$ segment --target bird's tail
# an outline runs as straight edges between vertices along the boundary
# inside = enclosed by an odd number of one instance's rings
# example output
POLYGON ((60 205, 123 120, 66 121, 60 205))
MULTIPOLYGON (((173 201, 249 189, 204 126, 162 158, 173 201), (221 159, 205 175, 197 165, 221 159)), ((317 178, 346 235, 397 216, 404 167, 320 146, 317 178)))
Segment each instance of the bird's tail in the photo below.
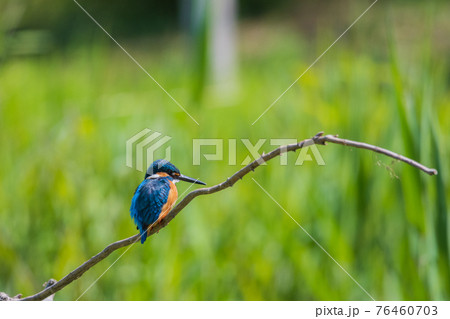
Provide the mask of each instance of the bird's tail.
POLYGON ((141 237, 141 244, 143 244, 147 238, 147 231, 144 231, 144 232, 141 237))
POLYGON ((143 244, 146 240, 147 239, 148 225, 144 225, 144 226, 141 230, 140 228, 141 238, 141 244, 143 244))

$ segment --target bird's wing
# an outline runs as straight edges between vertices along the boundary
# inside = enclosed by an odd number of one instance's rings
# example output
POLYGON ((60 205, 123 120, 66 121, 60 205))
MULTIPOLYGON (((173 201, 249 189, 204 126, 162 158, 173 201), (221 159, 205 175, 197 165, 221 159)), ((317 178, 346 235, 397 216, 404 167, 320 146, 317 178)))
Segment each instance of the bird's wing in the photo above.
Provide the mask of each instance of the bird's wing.
POLYGON ((160 214, 163 206, 167 201, 170 190, 170 186, 169 182, 163 179, 145 179, 138 187, 133 197, 130 212, 131 217, 134 219, 135 223, 141 231, 156 221, 160 214))

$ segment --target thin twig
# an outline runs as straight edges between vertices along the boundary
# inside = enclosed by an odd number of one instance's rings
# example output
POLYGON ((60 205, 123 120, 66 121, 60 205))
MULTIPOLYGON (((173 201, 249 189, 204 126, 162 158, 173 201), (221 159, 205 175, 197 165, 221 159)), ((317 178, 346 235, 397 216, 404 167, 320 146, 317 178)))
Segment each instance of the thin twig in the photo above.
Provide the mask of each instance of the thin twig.
POLYGON ((430 175, 437 175, 438 173, 436 169, 432 169, 425 166, 411 159, 383 148, 365 143, 353 141, 351 140, 341 139, 336 136, 330 135, 322 136, 316 138, 316 144, 323 144, 320 142, 327 142, 344 145, 344 146, 348 146, 370 150, 404 162, 408 164, 421 170, 430 175))
MULTIPOLYGON (((212 187, 198 189, 191 192, 178 203, 161 222, 155 225, 150 231, 150 236, 162 229, 195 198, 201 195, 212 194, 233 186, 238 181, 264 163, 284 153, 297 150, 314 144, 321 145, 326 145, 327 142, 352 147, 367 149, 387 156, 406 163, 421 170, 430 175, 437 175, 437 170, 429 168, 413 160, 388 150, 369 144, 339 138, 333 135, 324 135, 322 131, 312 138, 303 140, 302 142, 282 146, 262 156, 241 169, 234 174, 225 181, 212 187)), ((82 276, 85 272, 104 259, 117 249, 127 246, 139 240, 140 235, 138 234, 133 236, 113 243, 109 245, 99 253, 88 260, 57 282, 34 295, 22 299, 19 295, 15 297, 10 297, 3 293, 0 294, 3 299, 28 301, 43 300, 65 287, 75 280, 82 276)))

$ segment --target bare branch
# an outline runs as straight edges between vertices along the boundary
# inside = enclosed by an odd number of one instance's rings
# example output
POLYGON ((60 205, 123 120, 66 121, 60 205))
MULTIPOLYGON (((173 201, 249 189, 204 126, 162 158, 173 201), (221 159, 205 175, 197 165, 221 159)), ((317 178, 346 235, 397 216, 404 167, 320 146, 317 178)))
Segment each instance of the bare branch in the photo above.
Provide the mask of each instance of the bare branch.
POLYGON ((20 299, 22 296, 22 294, 19 294, 13 297, 8 296, 6 293, 2 292, 0 292, 0 301, 16 301, 20 300, 20 299))
POLYGON ((25 298, 19 299, 22 301, 38 301, 43 300, 52 295, 83 275, 85 272, 107 257, 113 252, 118 249, 129 245, 139 240, 141 236, 138 234, 133 236, 113 243, 109 245, 96 255, 92 257, 60 280, 54 284, 48 287, 42 291, 34 295, 25 298))
POLYGON ((356 142, 351 140, 341 139, 336 136, 331 135, 321 136, 316 135, 315 139, 315 143, 325 145, 324 142, 329 142, 337 144, 370 150, 387 156, 404 162, 408 164, 421 170, 430 175, 437 175, 438 173, 436 169, 431 169, 411 159, 406 157, 383 148, 360 142, 356 142))
MULTIPOLYGON (((321 131, 312 138, 301 141, 302 142, 282 146, 264 155, 241 169, 221 183, 211 187, 198 189, 191 192, 180 201, 159 224, 154 225, 148 236, 152 235, 164 227, 195 198, 201 195, 212 194, 233 186, 238 181, 264 163, 284 153, 297 150, 315 144, 320 145, 324 145, 328 142, 342 145, 370 150, 387 156, 406 163, 421 170, 430 175, 436 175, 438 171, 427 167, 413 160, 388 150, 369 144, 339 138, 333 135, 324 135, 321 131)), ((59 281, 49 286, 42 291, 34 295, 20 299, 20 295, 12 298, 3 293, 0 294, 0 300, 21 300, 25 301, 38 300, 43 300, 49 297, 83 275, 88 270, 107 257, 116 250, 134 243, 140 239, 140 235, 139 234, 113 243, 109 245, 99 253, 88 260, 67 275, 59 281)))

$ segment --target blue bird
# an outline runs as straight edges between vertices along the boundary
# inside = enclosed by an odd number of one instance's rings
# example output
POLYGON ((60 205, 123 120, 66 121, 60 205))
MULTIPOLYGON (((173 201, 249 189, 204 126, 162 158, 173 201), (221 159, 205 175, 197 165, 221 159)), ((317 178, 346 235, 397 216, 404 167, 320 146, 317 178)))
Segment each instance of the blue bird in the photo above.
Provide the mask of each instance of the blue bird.
POLYGON ((177 189, 175 183, 179 181, 184 181, 197 184, 206 185, 205 183, 187 176, 181 174, 179 170, 173 164, 166 160, 159 159, 155 161, 148 167, 144 180, 137 188, 132 199, 130 210, 130 214, 141 235, 141 243, 144 243, 151 229, 157 224, 166 216, 173 206, 178 196, 177 189))

